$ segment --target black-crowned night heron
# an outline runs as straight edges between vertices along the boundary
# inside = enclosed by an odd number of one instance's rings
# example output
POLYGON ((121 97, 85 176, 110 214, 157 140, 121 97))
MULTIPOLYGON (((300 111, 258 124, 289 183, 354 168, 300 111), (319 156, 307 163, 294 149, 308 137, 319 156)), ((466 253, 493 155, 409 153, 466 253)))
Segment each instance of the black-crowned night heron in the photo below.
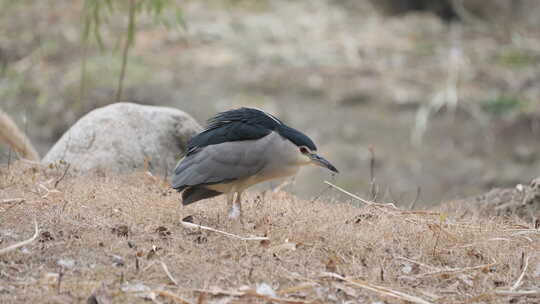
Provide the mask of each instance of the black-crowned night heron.
POLYGON ((227 200, 229 208, 229 217, 233 219, 241 216, 241 195, 244 190, 253 185, 276 178, 286 177, 296 174, 301 167, 310 164, 321 166, 337 173, 338 171, 330 162, 315 153, 317 149, 312 140, 303 133, 288 126, 275 117, 258 109, 246 108, 241 108, 220 113, 209 120, 207 128, 192 138, 188 143, 186 156, 177 164, 172 181, 172 187, 182 193, 182 204, 187 205, 205 199, 227 193, 227 200))

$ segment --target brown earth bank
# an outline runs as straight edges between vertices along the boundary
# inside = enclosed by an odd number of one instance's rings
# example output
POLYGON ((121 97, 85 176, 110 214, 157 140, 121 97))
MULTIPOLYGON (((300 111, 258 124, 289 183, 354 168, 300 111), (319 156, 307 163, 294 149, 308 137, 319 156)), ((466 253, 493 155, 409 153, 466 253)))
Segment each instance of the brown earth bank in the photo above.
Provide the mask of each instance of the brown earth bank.
POLYGON ((530 221, 536 228, 540 227, 540 178, 535 178, 528 184, 518 184, 512 188, 493 188, 488 192, 474 197, 452 201, 448 202, 437 207, 441 212, 460 213, 464 215, 468 213, 480 214, 483 216, 504 216, 515 215, 527 221, 530 221))
POLYGON ((231 223, 227 218, 224 198, 220 197, 185 207, 180 206, 179 197, 165 181, 146 172, 118 175, 102 171, 82 177, 70 176, 67 165, 44 167, 21 162, 0 167, 0 303, 9 303, 193 303, 341 303, 348 301, 359 303, 537 303, 540 299, 538 284, 540 277, 540 231, 527 221, 511 214, 504 216, 486 216, 481 213, 464 213, 457 209, 450 211, 402 210, 387 204, 357 201, 351 197, 343 201, 317 200, 307 201, 281 191, 249 192, 245 197, 243 223, 231 223), (181 223, 182 220, 233 234, 229 235, 181 223), (9 247, 27 239, 31 241, 16 249, 9 247))

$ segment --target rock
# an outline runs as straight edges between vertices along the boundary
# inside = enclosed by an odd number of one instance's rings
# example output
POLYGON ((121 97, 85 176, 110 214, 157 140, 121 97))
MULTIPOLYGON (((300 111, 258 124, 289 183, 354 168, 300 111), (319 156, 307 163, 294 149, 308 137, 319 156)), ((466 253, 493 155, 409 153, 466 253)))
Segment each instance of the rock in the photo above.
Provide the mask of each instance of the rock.
POLYGON ((105 169, 115 172, 126 172, 146 168, 160 175, 164 175, 173 169, 191 137, 202 129, 194 119, 184 112, 173 108, 141 105, 130 103, 115 103, 104 107, 93 110, 80 119, 63 135, 42 160, 46 164, 61 161, 71 164, 70 172, 84 173, 89 171, 105 169))

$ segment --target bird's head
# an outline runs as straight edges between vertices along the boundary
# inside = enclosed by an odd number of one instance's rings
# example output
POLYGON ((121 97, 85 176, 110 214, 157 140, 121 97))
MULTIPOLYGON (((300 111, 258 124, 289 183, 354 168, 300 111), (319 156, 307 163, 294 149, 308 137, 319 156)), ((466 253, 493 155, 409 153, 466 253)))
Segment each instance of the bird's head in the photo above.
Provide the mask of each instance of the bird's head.
POLYGON ((298 150, 301 155, 300 158, 301 158, 303 163, 307 165, 308 164, 316 165, 321 167, 326 168, 333 172, 338 173, 339 173, 335 166, 334 166, 327 160, 321 156, 320 156, 315 152, 317 151, 313 151, 307 146, 302 145, 298 147, 298 150))
POLYGON ((339 173, 335 166, 334 166, 327 160, 321 156, 316 153, 317 147, 309 137, 303 133, 295 129, 282 124, 280 124, 277 129, 281 135, 289 140, 296 145, 299 153, 299 160, 302 165, 306 165, 310 164, 320 166, 326 168, 335 173, 339 173))

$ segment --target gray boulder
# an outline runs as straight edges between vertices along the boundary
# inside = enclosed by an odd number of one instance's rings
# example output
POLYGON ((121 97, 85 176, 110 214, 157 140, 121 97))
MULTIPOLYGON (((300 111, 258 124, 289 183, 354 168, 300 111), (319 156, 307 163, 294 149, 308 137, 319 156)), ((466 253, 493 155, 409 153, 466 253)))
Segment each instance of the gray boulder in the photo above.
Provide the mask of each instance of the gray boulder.
POLYGON ((57 162, 61 160, 71 164, 72 172, 84 173, 91 170, 101 169, 116 172, 127 172, 139 169, 149 168, 153 172, 161 175, 170 174, 179 158, 184 151, 188 141, 191 137, 202 129, 194 119, 184 112, 173 108, 142 105, 130 103, 116 103, 91 111, 74 124, 58 141, 41 161, 47 164, 57 162))

